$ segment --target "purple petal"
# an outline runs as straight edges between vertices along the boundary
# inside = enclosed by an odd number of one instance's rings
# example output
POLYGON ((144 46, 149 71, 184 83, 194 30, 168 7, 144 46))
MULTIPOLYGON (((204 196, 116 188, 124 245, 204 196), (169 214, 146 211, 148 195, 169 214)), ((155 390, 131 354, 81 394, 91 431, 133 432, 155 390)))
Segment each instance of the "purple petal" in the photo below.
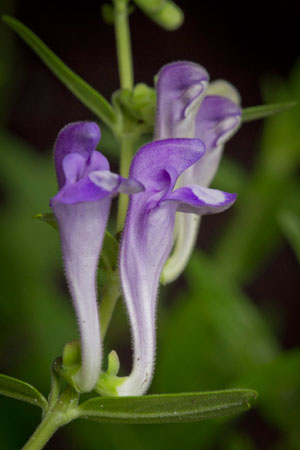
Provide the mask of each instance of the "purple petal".
POLYGON ((241 121, 241 110, 238 105, 225 97, 215 96, 206 96, 203 101, 196 116, 196 121, 195 136, 203 141, 207 151, 225 142, 237 129, 241 121))
POLYGON ((219 213, 227 209, 235 202, 237 195, 235 194, 228 193, 214 189, 207 188, 196 185, 190 185, 178 189, 173 192, 166 198, 161 201, 162 204, 170 202, 175 202, 177 205, 177 211, 202 215, 207 214, 219 213))
POLYGON ((120 275, 122 287, 131 325, 134 349, 133 368, 131 373, 124 383, 118 387, 118 395, 141 395, 146 392, 151 382, 154 367, 156 339, 155 320, 157 292, 161 270, 170 252, 172 247, 176 205, 163 205, 159 207, 148 208, 152 198, 158 195, 146 190, 131 197, 120 249, 120 275))
POLYGON ((164 139, 174 137, 194 138, 194 119, 203 98, 209 77, 205 69, 199 65, 191 62, 183 61, 169 64, 163 67, 158 75, 157 90, 157 106, 155 130, 155 139, 164 139))
POLYGON ((103 154, 98 151, 93 151, 88 161, 87 160, 86 168, 84 173, 84 177, 93 171, 102 170, 108 170, 111 168, 107 159, 103 154))
POLYGON ((99 187, 93 182, 91 181, 89 177, 84 177, 74 184, 66 185, 59 191, 55 197, 51 199, 50 204, 52 208, 53 202, 58 202, 71 205, 77 204, 83 202, 94 202, 102 199, 108 196, 111 196, 111 192, 99 187))
POLYGON ((168 139, 167 140, 155 141, 148 144, 141 148, 134 158, 131 165, 130 172, 130 177, 135 179, 142 183, 147 190, 159 191, 166 188, 169 188, 170 184, 174 184, 178 176, 185 170, 196 162, 204 155, 205 151, 203 144, 199 139, 168 139))
POLYGON ((100 201, 89 203, 81 203, 74 205, 70 205, 52 201, 52 207, 58 221, 61 238, 63 257, 67 279, 77 317, 81 335, 82 365, 74 380, 79 390, 85 392, 92 390, 98 380, 101 361, 101 342, 99 325, 97 301, 96 278, 98 262, 110 207, 110 197, 100 201))
POLYGON ((65 182, 64 186, 70 185, 77 182, 82 177, 86 167, 86 161, 83 156, 78 153, 70 153, 63 158, 62 165, 63 171, 65 178, 65 182))
POLYGON ((93 122, 75 122, 77 123, 72 123, 64 127, 60 132, 55 143, 54 156, 59 188, 61 188, 65 183, 65 175, 63 169, 63 161, 66 155, 70 153, 77 153, 83 157, 85 161, 88 161, 96 147, 100 139, 100 130, 97 124, 93 122))

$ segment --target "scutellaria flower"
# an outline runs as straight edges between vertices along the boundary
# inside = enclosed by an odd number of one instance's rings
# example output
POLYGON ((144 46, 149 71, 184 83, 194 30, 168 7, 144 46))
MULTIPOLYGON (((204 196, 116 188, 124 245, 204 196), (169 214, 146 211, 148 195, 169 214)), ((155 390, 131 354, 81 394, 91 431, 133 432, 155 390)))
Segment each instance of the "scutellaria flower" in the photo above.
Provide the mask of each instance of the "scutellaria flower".
MULTIPOLYGON (((209 83, 209 76, 206 70, 201 66, 192 62, 183 61, 169 64, 163 67, 158 75, 157 88, 157 108, 155 130, 155 139, 180 138, 199 138, 205 146, 206 152, 203 158, 193 165, 180 176, 177 183, 177 187, 192 183, 205 187, 209 186, 215 176, 222 154, 225 142, 236 132, 241 122, 240 98, 236 89, 226 81, 220 80, 209 83)), ((170 282, 177 278, 184 269, 189 259, 195 243, 199 227, 201 215, 190 214, 188 215, 178 212, 176 220, 173 251, 162 273, 162 281, 166 283, 170 282)))
POLYGON ((135 156, 132 162, 130 170, 130 176, 142 184, 145 190, 130 197, 129 205, 120 250, 120 274, 121 282, 132 330, 134 352, 132 372, 118 388, 119 395, 142 395, 147 391, 152 378, 155 360, 155 345, 156 338, 155 321, 158 285, 162 269, 172 249, 175 217, 177 211, 202 215, 215 213, 223 211, 232 205, 236 199, 236 195, 200 186, 196 184, 188 184, 177 189, 175 187, 177 180, 184 172, 197 163, 205 156, 205 147, 202 141, 195 139, 167 139, 153 142, 142 147, 135 156))
POLYGON ((62 247, 62 251, 66 275, 79 326, 81 338, 81 367, 74 377, 73 381, 79 391, 86 392, 92 390, 98 379, 101 366, 102 353, 97 301, 96 277, 99 257, 111 204, 112 197, 119 192, 131 193, 140 191, 143 187, 137 182, 131 179, 127 180, 114 173, 110 172, 108 159, 95 149, 100 139, 100 130, 97 124, 92 122, 76 122, 68 125, 61 130, 57 138, 55 145, 54 155, 59 191, 56 196, 52 198, 50 204, 58 221, 62 247))

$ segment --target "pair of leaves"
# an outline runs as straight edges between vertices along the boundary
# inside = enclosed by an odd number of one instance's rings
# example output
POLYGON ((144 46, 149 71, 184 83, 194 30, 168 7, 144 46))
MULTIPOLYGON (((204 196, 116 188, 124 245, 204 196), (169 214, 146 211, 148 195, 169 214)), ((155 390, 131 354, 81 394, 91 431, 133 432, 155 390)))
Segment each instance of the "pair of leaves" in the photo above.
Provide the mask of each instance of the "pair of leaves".
MULTIPOLYGON (((162 423, 193 422, 239 412, 246 410, 250 407, 250 401, 256 398, 257 394, 254 390, 232 389, 232 390, 196 393, 151 395, 136 397, 97 397, 90 399, 79 405, 75 414, 75 418, 82 418, 99 422, 140 424, 138 423, 162 423)), ((0 375, 0 393, 6 396, 21 400, 40 407, 44 410, 49 406, 47 400, 37 389, 25 382, 5 375, 0 375)))

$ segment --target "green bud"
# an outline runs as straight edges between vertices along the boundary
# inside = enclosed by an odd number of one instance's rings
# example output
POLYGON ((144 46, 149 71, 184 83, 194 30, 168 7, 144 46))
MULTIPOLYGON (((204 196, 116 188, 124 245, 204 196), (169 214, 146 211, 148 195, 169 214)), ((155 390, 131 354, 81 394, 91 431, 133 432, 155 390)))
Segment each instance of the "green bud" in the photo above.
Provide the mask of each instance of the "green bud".
POLYGON ((151 19, 163 28, 170 31, 174 30, 178 28, 182 25, 184 19, 184 15, 182 10, 174 3, 170 0, 134 0, 137 6, 151 19))
POLYGON ((150 87, 143 83, 139 83, 134 87, 133 91, 126 90, 122 90, 118 91, 114 94, 115 102, 117 102, 122 111, 122 114, 125 115, 135 121, 140 123, 142 122, 146 125, 148 130, 151 131, 153 128, 155 115, 156 99, 156 94, 154 89, 150 87))
POLYGON ((120 367, 120 362, 117 354, 114 350, 110 352, 108 356, 108 365, 107 374, 112 376, 116 376, 118 374, 120 367))

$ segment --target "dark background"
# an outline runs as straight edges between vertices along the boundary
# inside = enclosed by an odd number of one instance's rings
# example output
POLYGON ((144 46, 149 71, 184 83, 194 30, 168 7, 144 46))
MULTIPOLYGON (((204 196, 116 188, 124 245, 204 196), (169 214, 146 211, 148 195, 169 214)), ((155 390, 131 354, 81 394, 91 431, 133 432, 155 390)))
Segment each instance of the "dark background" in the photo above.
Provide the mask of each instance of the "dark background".
MULTIPOLYGON (((288 2, 276 7, 265 2, 250 2, 237 6, 233 3, 178 1, 185 13, 185 21, 182 27, 174 32, 166 32, 151 21, 138 9, 130 16, 135 75, 135 81, 153 85, 153 77, 164 64, 176 60, 192 60, 206 67, 212 79, 221 78, 231 81, 240 91, 244 107, 261 103, 260 85, 265 76, 272 74, 287 76, 299 52, 296 18, 288 2)), ((88 0, 78 3, 71 1, 21 1, 16 1, 15 16, 36 33, 65 62, 107 98, 118 88, 118 76, 113 27, 106 25, 101 18, 100 5, 105 2, 88 0)), ((18 40, 19 70, 22 66, 21 74, 16 73, 18 88, 8 126, 42 151, 51 145, 58 129, 67 122, 91 115, 60 83, 25 45, 18 40)), ((238 149, 236 155, 249 163, 253 157, 259 123, 245 127, 246 139, 242 136, 243 146, 242 152, 237 137, 230 150, 238 149)))

